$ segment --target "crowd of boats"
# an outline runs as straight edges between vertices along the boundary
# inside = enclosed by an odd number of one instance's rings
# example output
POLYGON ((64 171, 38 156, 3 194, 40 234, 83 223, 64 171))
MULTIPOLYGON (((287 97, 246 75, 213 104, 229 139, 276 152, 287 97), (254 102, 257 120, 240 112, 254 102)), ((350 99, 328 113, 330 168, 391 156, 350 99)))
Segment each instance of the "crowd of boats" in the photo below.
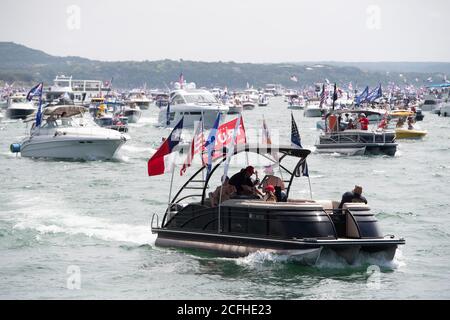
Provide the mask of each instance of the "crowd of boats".
MULTIPOLYGON (((243 111, 267 107, 276 96, 284 101, 286 109, 303 110, 304 117, 317 118, 316 126, 321 132, 315 147, 316 153, 342 153, 351 155, 381 154, 395 156, 399 139, 420 139, 427 135, 427 131, 419 129, 417 123, 423 120, 425 111, 431 111, 442 116, 449 116, 449 84, 407 90, 393 86, 383 93, 380 86, 369 92, 367 87, 362 93, 323 83, 299 90, 287 90, 278 85, 268 85, 262 89, 247 88, 242 90, 196 88, 195 84, 179 80, 171 90, 148 90, 144 88, 127 91, 113 90, 111 84, 90 80, 74 80, 70 77, 56 77, 53 87, 46 87, 41 83, 30 90, 14 89, 10 86, 3 90, 0 105, 4 111, 4 118, 20 119, 30 127, 29 135, 22 140, 11 144, 11 151, 24 157, 41 158, 98 160, 113 158, 117 152, 130 138, 128 124, 139 122, 143 111, 149 109, 158 112, 158 125, 178 129, 194 129, 201 121, 203 129, 217 132, 226 115, 236 115, 237 131, 243 111)), ((306 159, 311 152, 298 145, 251 145, 244 140, 239 145, 233 142, 231 153, 228 147, 216 149, 215 163, 203 163, 187 181, 170 201, 161 224, 152 222, 152 231, 158 234, 156 245, 206 250, 229 256, 242 256, 260 250, 286 254, 307 263, 315 263, 322 250, 333 250, 352 263, 360 253, 382 253, 387 260, 393 259, 397 246, 405 243, 404 239, 384 235, 368 205, 363 203, 347 203, 340 205, 336 200, 293 199, 291 189, 294 178, 305 176, 306 159), (211 178, 220 166, 229 163, 228 157, 251 153, 262 157, 283 172, 284 197, 268 204, 263 199, 239 195, 216 202, 210 200, 211 178), (202 190, 201 194, 191 194, 188 190, 202 190), (295 160, 284 164, 289 157, 295 160)), ((168 138, 163 138, 164 152, 175 150, 177 145, 194 150, 193 142, 172 139, 172 133, 168 138)), ((205 151, 206 144, 200 147, 205 151)), ((156 214, 153 219, 159 220, 156 214)))

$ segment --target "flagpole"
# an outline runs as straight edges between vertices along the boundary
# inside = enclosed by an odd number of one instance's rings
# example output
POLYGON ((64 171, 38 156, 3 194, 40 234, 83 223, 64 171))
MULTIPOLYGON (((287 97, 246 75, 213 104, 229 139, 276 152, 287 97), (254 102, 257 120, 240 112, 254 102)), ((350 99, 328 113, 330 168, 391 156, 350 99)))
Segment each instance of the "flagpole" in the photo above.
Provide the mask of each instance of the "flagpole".
POLYGON ((171 201, 172 191, 173 181, 175 169, 175 165, 172 165, 172 170, 170 186, 169 194, 168 205, 168 210, 170 214, 171 208, 171 201))

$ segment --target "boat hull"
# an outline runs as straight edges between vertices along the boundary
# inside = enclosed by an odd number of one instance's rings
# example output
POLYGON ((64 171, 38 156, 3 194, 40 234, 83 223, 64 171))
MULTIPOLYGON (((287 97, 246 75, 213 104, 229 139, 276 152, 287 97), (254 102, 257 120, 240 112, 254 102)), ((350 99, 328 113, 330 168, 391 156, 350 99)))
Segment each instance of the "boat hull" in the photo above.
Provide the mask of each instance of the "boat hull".
POLYGON ((140 110, 126 110, 123 112, 124 116, 128 118, 128 122, 131 123, 137 123, 141 117, 142 113, 140 110))
POLYGON ((325 240, 308 239, 300 240, 289 240, 273 239, 257 237, 245 237, 233 235, 203 232, 191 232, 153 228, 152 231, 158 234, 155 245, 162 247, 199 250, 215 254, 222 256, 234 258, 248 256, 249 254, 262 251, 287 256, 298 262, 308 265, 314 265, 319 258, 322 250, 332 250, 351 264, 355 262, 358 257, 361 253, 382 255, 385 260, 393 260, 397 247, 405 243, 405 241, 400 239, 372 239, 368 240, 360 239, 347 239, 325 240))
POLYGON ((105 160, 112 159, 116 153, 125 142, 125 139, 107 139, 109 140, 91 138, 81 139, 64 139, 58 140, 58 136, 51 140, 40 140, 32 138, 24 141, 21 146, 21 156, 24 157, 41 158, 62 159, 85 160, 105 160))
POLYGON ((304 110, 304 117, 322 117, 322 110, 320 109, 311 109, 307 108, 305 109, 304 110))
POLYGON ((396 137, 396 139, 421 139, 427 135, 427 131, 416 130, 398 129, 395 131, 396 137))
POLYGON ((345 144, 324 144, 316 145, 316 153, 335 153, 354 156, 355 155, 383 155, 394 156, 396 152, 397 148, 397 143, 375 144, 345 144))
POLYGON ((28 116, 32 114, 35 110, 34 109, 24 108, 25 109, 17 108, 8 108, 6 111, 6 116, 10 119, 24 119, 28 116))

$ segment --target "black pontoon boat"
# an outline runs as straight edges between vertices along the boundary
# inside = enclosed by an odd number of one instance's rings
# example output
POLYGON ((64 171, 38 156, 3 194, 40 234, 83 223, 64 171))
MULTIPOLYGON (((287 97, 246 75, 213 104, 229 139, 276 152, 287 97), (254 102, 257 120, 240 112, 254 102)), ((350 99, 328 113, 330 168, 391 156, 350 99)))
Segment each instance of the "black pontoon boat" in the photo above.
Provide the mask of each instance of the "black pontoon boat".
POLYGON ((295 177, 300 177, 303 166, 310 151, 305 149, 298 149, 286 146, 269 148, 249 145, 241 145, 235 148, 234 156, 243 152, 255 153, 276 164, 276 160, 270 155, 278 152, 279 169, 285 178, 287 201, 271 203, 260 200, 240 198, 227 200, 217 207, 212 207, 207 195, 207 188, 211 178, 226 158, 219 158, 207 179, 201 179, 206 166, 201 167, 181 188, 171 201, 160 226, 155 213, 152 219, 152 232, 157 233, 156 246, 196 249, 212 252, 221 256, 234 257, 244 256, 257 251, 267 251, 285 255, 306 264, 314 264, 323 249, 333 250, 343 257, 350 263, 354 262, 360 252, 375 253, 381 254, 386 260, 392 260, 398 245, 405 244, 405 240, 383 234, 375 216, 366 204, 352 203, 345 204, 342 210, 338 209, 339 202, 331 201, 296 200, 290 197, 291 189, 295 177), (183 203, 195 197, 200 201, 183 203), (288 169, 285 162, 290 162, 293 168, 288 169), (192 190, 202 191, 191 195, 192 190), (154 228, 155 217, 157 226, 154 228))

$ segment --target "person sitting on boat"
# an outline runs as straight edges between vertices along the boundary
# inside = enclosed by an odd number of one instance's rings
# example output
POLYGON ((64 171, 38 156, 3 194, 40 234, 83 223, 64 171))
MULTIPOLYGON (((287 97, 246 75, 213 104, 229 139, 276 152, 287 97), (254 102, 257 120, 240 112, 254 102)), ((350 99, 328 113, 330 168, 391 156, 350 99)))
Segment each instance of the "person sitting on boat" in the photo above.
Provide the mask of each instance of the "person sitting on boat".
POLYGON ((367 204, 367 202, 366 198, 362 195, 362 191, 363 191, 361 186, 356 185, 353 191, 344 193, 342 197, 341 203, 340 203, 338 208, 342 210, 344 203, 363 203, 367 204))
POLYGON ((356 127, 354 123, 352 118, 351 117, 348 121, 348 123, 346 129, 348 130, 352 130, 356 129, 356 127))
POLYGON ((405 122, 405 120, 402 116, 402 118, 399 118, 397 124, 396 123, 396 128, 402 128, 405 122))
POLYGON ((363 113, 361 113, 359 117, 358 122, 359 122, 361 126, 361 130, 368 130, 369 121, 365 114, 363 113))
POLYGON ((249 166, 246 168, 241 170, 230 178, 229 183, 235 187, 238 195, 256 196, 258 194, 262 194, 254 187, 260 183, 258 178, 258 174, 255 170, 253 166, 249 166), (254 173, 256 176, 256 180, 254 181, 250 178, 254 173))
POLYGON ((414 121, 412 116, 409 116, 407 120, 408 128, 408 130, 414 130, 414 126, 413 125, 414 121))
POLYGON ((210 196, 211 206, 214 207, 218 206, 218 204, 230 199, 237 192, 236 187, 230 184, 229 181, 230 181, 229 177, 223 177, 224 180, 222 185, 216 188, 215 192, 210 193, 210 196))
POLYGON ((277 198, 275 195, 275 189, 273 185, 269 185, 264 188, 265 194, 263 199, 267 202, 277 202, 277 198))
POLYGON ((264 172, 266 175, 263 180, 262 179, 261 185, 264 191, 270 184, 274 187, 277 200, 281 202, 286 200, 286 194, 285 190, 286 190, 284 183, 282 179, 274 175, 273 168, 270 164, 269 166, 265 167, 264 172))

